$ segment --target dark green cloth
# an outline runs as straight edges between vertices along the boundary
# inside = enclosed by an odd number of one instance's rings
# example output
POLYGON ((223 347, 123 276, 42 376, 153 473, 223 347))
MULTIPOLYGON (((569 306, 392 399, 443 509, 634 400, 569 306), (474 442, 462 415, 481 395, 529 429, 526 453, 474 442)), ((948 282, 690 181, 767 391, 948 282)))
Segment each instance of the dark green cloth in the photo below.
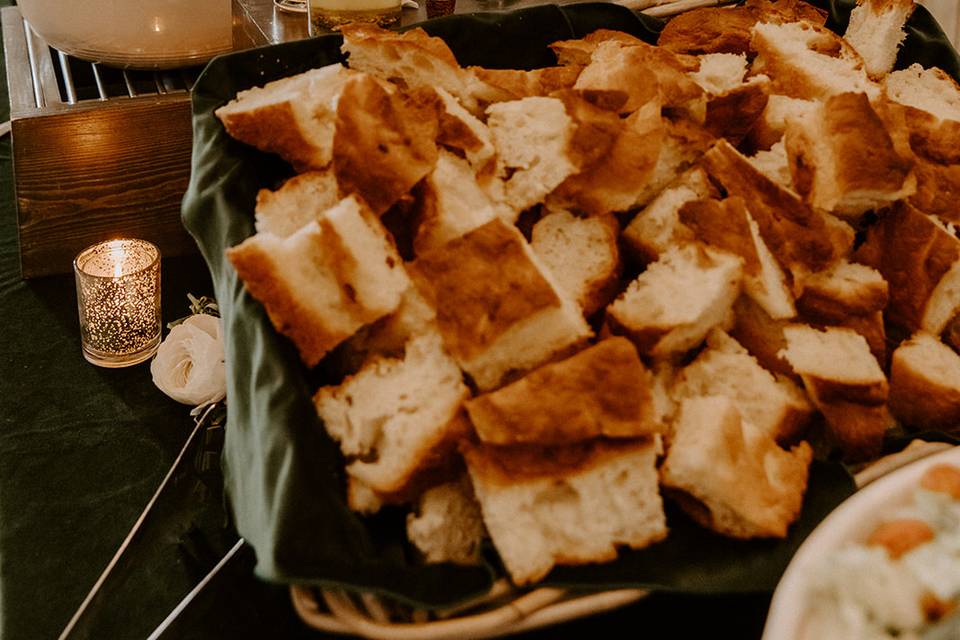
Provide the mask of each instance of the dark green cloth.
MULTIPOLYGON (((442 565, 421 566, 403 541, 403 512, 390 509, 366 522, 344 506, 343 461, 334 442, 324 433, 309 399, 316 376, 303 368, 291 344, 272 330, 260 304, 247 295, 223 252, 253 233, 253 205, 258 188, 275 185, 290 171, 283 162, 229 139, 212 111, 233 97, 239 90, 341 60, 339 35, 224 56, 208 65, 194 92, 194 172, 184 204, 184 223, 196 237, 210 265, 224 317, 228 345, 230 420, 225 449, 225 478, 238 530, 257 549, 257 574, 271 581, 345 587, 390 594, 401 600, 428 605, 450 604, 486 589, 494 573, 502 573, 495 561, 480 569, 442 565)), ((837 464, 817 463, 811 469, 810 489, 800 518, 785 541, 733 541, 715 536, 669 511, 669 539, 646 550, 621 553, 619 560, 604 565, 557 569, 543 583, 589 587, 644 586, 691 593, 767 592, 773 589, 797 545, 828 512, 852 491, 851 479, 837 464)), ((557 40, 580 37, 600 27, 621 29, 653 43, 661 23, 608 3, 533 7, 512 13, 446 17, 424 25, 429 33, 444 38, 462 64, 532 69, 555 62, 546 45, 557 40)), ((957 57, 939 32, 920 39, 918 33, 931 25, 925 11, 917 10, 901 62, 906 65, 922 53, 955 70, 957 57)), ((837 29, 852 3, 831 4, 831 25, 837 29)))

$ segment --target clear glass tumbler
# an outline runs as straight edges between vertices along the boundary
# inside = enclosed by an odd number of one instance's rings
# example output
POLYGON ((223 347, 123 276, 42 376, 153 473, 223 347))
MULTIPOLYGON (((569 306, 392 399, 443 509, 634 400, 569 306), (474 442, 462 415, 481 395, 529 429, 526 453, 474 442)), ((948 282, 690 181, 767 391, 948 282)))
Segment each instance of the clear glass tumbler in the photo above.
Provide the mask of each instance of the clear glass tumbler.
POLYGON ((83 250, 74 260, 74 266, 83 356, 90 362, 101 367, 115 368, 133 365, 147 360, 157 351, 161 338, 160 251, 150 242, 134 239, 119 239, 99 243, 83 250))
POLYGON ((364 22, 373 23, 383 27, 388 27, 399 23, 401 16, 401 8, 402 0, 309 0, 310 35, 322 35, 337 27, 353 22, 364 22))

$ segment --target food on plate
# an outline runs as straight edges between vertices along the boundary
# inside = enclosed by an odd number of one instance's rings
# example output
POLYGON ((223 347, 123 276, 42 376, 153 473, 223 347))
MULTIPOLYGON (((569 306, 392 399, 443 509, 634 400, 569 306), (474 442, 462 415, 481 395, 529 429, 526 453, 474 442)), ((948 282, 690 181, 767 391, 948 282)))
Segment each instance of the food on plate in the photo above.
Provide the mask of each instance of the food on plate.
POLYGON ((895 638, 955 638, 956 625, 945 618, 955 614, 960 603, 960 491, 960 467, 938 463, 927 470, 911 493, 911 501, 905 505, 878 515, 881 520, 868 536, 826 554, 812 569, 807 590, 806 613, 800 638, 848 638, 852 640, 895 638))
MULTIPOLYGON (((749 0, 739 7, 696 9, 669 22, 656 46, 610 29, 551 44, 557 66, 529 70, 462 67, 445 43, 417 28, 397 34, 364 24, 343 27, 345 62, 243 92, 216 112, 230 136, 288 160, 295 175, 256 197, 256 234, 227 252, 243 284, 311 368, 321 362, 324 384, 313 397, 326 431, 344 453, 347 505, 367 515, 389 506, 408 508, 408 538, 426 562, 474 562, 488 537, 516 585, 539 581, 556 565, 611 561, 619 548, 652 546, 668 535, 663 500, 672 501, 708 530, 739 539, 785 537, 802 510, 813 446, 854 461, 875 458, 887 431, 895 426, 952 428, 960 417, 960 358, 947 346, 960 321, 960 243, 951 224, 960 216, 947 202, 960 192, 960 87, 942 72, 915 67, 891 72, 912 1, 864 0, 855 12, 846 38, 824 28, 825 13, 799 0, 749 0), (898 336, 918 334, 895 350, 898 336)), ((906 557, 928 544, 921 526, 901 521, 878 533, 876 540, 906 557)))

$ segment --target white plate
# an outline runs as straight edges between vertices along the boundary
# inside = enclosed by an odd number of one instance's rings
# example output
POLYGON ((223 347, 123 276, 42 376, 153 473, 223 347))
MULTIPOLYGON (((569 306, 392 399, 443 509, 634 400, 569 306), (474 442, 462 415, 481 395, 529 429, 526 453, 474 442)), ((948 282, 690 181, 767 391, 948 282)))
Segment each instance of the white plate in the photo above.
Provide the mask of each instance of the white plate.
POLYGON ((825 555, 850 543, 865 541, 887 514, 899 507, 910 504, 921 477, 932 466, 944 463, 960 466, 960 447, 954 447, 910 464, 874 482, 845 501, 826 518, 803 543, 787 568, 774 594, 763 635, 763 640, 795 640, 800 637, 807 607, 806 585, 816 565, 825 555))

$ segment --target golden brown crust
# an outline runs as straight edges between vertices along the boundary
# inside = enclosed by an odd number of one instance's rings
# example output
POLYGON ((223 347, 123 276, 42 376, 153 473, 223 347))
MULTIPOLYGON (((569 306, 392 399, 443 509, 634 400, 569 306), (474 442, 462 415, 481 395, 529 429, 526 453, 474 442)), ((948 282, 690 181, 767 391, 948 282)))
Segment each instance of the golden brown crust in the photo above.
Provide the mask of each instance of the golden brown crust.
POLYGON ((885 433, 888 427, 892 425, 893 421, 886 405, 874 405, 868 406, 850 402, 818 402, 815 398, 815 403, 826 419, 828 430, 839 445, 846 461, 858 461, 874 459, 880 454, 885 433))
POLYGON ((827 287, 821 287, 815 282, 811 281, 796 302, 798 311, 811 317, 811 322, 818 323, 826 323, 841 322, 849 315, 870 315, 885 308, 889 300, 889 287, 886 281, 871 282, 858 288, 856 296, 839 297, 827 287))
POLYGON ((888 321, 911 332, 919 330, 927 301, 939 281, 960 256, 960 241, 939 226, 917 209, 903 202, 899 202, 884 215, 879 223, 869 228, 866 242, 858 250, 859 261, 878 270, 889 283, 890 300, 885 314, 888 321))
POLYGON ((746 295, 741 295, 734 304, 735 322, 729 333, 768 370, 793 378, 797 378, 790 364, 779 354, 787 345, 783 330, 786 322, 773 319, 754 301, 746 295))
POLYGON ((918 429, 922 428, 956 430, 960 428, 960 389, 946 381, 935 380, 935 374, 925 368, 926 364, 904 355, 903 347, 909 346, 909 341, 905 343, 893 353, 890 372, 890 408, 894 415, 905 425, 918 429))
POLYGON ((450 49, 441 38, 431 37, 422 28, 415 28, 407 30, 402 33, 382 28, 372 23, 360 22, 353 22, 338 28, 345 41, 345 51, 348 46, 358 45, 362 46, 368 43, 374 43, 379 46, 386 45, 396 47, 400 55, 411 55, 417 51, 438 59, 450 65, 459 66, 458 62, 450 49))
POLYGON ((751 275, 758 275, 762 269, 750 228, 748 214, 744 201, 736 196, 722 200, 706 199, 689 202, 682 206, 678 214, 681 222, 694 231, 695 236, 706 243, 739 256, 744 259, 744 272, 751 275))
POLYGON ((761 235, 774 255, 783 266, 791 271, 798 270, 819 271, 828 267, 843 255, 834 244, 834 240, 822 215, 816 212, 794 195, 775 183, 757 169, 743 156, 725 140, 720 140, 703 156, 703 165, 711 176, 718 181, 731 196, 738 196, 747 202, 749 210, 759 227, 761 235))
POLYGON ((498 390, 467 401, 466 408, 481 441, 496 445, 526 444, 551 445, 575 443, 601 436, 623 438, 646 436, 660 431, 662 426, 656 422, 651 403, 652 375, 643 365, 630 341, 624 338, 615 337, 603 341, 565 360, 540 367, 519 380, 498 390))
POLYGON ((560 65, 588 65, 591 61, 591 56, 600 43, 608 41, 614 42, 624 45, 647 45, 641 40, 624 32, 605 29, 598 29, 581 39, 558 41, 551 44, 550 48, 557 57, 560 65))
POLYGON ((267 152, 277 154, 291 164, 297 172, 301 172, 313 169, 321 169, 328 164, 312 143, 304 138, 296 115, 292 106, 289 102, 266 105, 254 110, 240 111, 232 111, 218 110, 217 114, 227 131, 233 138, 267 152))
POLYGON ((926 213, 938 216, 948 221, 960 223, 960 208, 956 203, 960 202, 960 164, 945 165, 932 162, 918 155, 915 162, 915 173, 917 180, 917 192, 908 199, 909 204, 926 213))
POLYGON ((519 231, 496 219, 461 237, 420 256, 411 266, 411 274, 422 295, 437 311, 437 321, 446 346, 458 361, 470 360, 482 353, 513 325, 545 309, 560 306, 560 299, 523 249, 524 240, 519 231))
POLYGON ((862 383, 840 382, 830 379, 819 378, 812 375, 804 375, 804 381, 809 392, 813 393, 819 402, 826 403, 848 402, 868 406, 884 405, 888 400, 889 388, 886 380, 862 383))
POLYGON ((360 196, 377 215, 382 214, 434 168, 438 153, 436 142, 438 135, 440 113, 444 112, 439 98, 431 88, 390 95, 373 77, 364 75, 348 80, 338 100, 333 150, 333 168, 342 192, 360 196))
POLYGON ((724 137, 736 146, 751 132, 760 119, 768 103, 770 80, 754 80, 718 96, 712 97, 707 104, 705 129, 716 137, 724 137))
POLYGON ((577 65, 565 65, 567 66, 548 67, 531 70, 493 69, 471 66, 466 69, 487 85, 494 94, 498 101, 518 100, 527 97, 546 96, 555 91, 572 88, 581 72, 583 66, 577 65))
POLYGON ((601 466, 610 460, 626 453, 651 446, 649 439, 631 440, 612 440, 596 439, 573 444, 545 447, 530 445, 498 446, 483 444, 465 440, 460 442, 460 450, 473 474, 479 475, 487 483, 503 486, 510 486, 519 482, 541 479, 562 479, 601 466))

